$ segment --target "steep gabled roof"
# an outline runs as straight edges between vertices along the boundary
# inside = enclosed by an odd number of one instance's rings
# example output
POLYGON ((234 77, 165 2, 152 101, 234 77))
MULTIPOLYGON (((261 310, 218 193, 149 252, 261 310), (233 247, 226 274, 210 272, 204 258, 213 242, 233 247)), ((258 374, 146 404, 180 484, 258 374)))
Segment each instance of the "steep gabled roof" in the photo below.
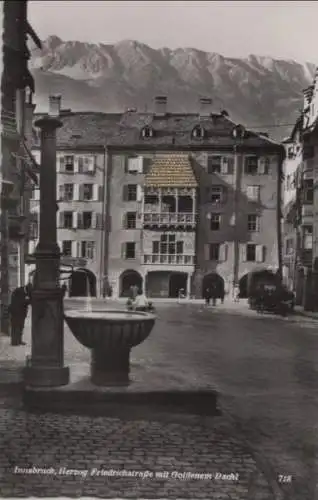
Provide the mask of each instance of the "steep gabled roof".
MULTIPOLYGON (((232 135, 233 129, 236 125, 230 118, 221 114, 213 114, 209 116, 203 117, 195 113, 168 113, 165 115, 157 115, 150 113, 127 112, 123 114, 122 118, 114 134, 109 138, 108 146, 115 148, 132 148, 136 147, 145 148, 166 147, 172 149, 172 146, 193 148, 197 147, 202 148, 212 146, 229 147, 234 146, 236 142, 232 135), (154 132, 153 137, 143 138, 140 131, 146 126, 150 126, 154 132), (192 130, 199 125, 204 129, 204 136, 197 138, 192 135, 192 130)), ((265 148, 278 149, 282 146, 277 142, 272 140, 264 135, 256 133, 246 129, 246 135, 243 142, 243 146, 254 148, 265 148)))
MULTIPOLYGON (((57 149, 64 149, 89 148, 101 147, 105 147, 109 139, 114 133, 121 119, 122 113, 112 114, 93 112, 62 112, 59 118, 62 122, 63 126, 57 130, 57 149)), ((40 118, 44 114, 37 114, 34 119, 40 118)), ((35 142, 34 147, 40 145, 35 142)))
POLYGON ((197 182, 192 168, 191 161, 188 155, 169 153, 171 154, 159 155, 157 156, 152 163, 150 170, 145 177, 145 185, 148 186, 175 187, 197 187, 197 182))

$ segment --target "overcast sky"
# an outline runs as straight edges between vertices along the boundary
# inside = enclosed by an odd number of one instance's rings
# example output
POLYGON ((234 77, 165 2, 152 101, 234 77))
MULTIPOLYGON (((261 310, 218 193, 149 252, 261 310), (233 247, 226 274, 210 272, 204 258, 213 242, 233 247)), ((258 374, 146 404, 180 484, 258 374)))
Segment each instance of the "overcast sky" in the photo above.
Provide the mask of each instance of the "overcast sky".
POLYGON ((39 36, 43 39, 52 34, 59 36, 64 40, 75 40, 99 43, 115 43, 120 40, 129 39, 139 40, 155 48, 164 47, 174 48, 181 47, 194 47, 202 50, 219 53, 225 56, 242 57, 252 54, 291 59, 301 62, 318 63, 318 1, 193 1, 69 1, 63 0, 51 1, 29 1, 29 20, 39 36))

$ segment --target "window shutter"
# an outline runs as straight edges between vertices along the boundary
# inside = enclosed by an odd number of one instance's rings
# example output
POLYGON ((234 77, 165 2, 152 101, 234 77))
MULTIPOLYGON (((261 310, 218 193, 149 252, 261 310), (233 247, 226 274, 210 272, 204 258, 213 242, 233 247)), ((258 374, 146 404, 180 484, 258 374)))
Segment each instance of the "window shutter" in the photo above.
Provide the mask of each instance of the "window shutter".
POLYGON ((101 187, 97 184, 94 184, 93 187, 93 201, 99 201, 99 187, 101 187))
POLYGON ((97 229, 98 228, 97 223, 97 214, 98 213, 94 212, 92 214, 92 227, 93 229, 97 229))
POLYGON ((99 201, 103 201, 104 195, 104 187, 105 186, 101 185, 99 187, 99 201))
POLYGON ((123 229, 127 229, 127 213, 124 213, 122 217, 122 227, 123 229))
POLYGON ((266 172, 266 157, 260 157, 258 160, 258 173, 261 174, 265 174, 266 172))
POLYGON ((76 212, 77 214, 77 226, 80 230, 83 226, 83 216, 82 212, 76 212))
POLYGON ((78 227, 78 212, 76 211, 74 212, 73 213, 73 223, 72 225, 73 229, 77 229, 78 227))
POLYGON ((234 158, 233 156, 229 156, 228 159, 228 174, 234 174, 234 158))
POLYGON ((143 174, 144 170, 144 158, 143 156, 139 156, 138 159, 138 172, 141 174, 143 174))
POLYGON ((63 156, 62 155, 59 159, 59 167, 57 167, 57 171, 60 172, 65 172, 65 157, 63 156))
POLYGON ((38 188, 33 191, 34 193, 34 201, 40 201, 40 189, 38 188))
POLYGON ((223 262, 225 262, 227 259, 227 244, 223 243, 225 244, 221 244, 220 247, 219 260, 223 262))
POLYGON ((72 241, 72 257, 76 257, 74 258, 78 257, 77 252, 78 248, 77 246, 78 242, 76 241, 72 241))
POLYGON ((63 247, 63 242, 60 240, 57 242, 61 253, 62 253, 63 247))
POLYGON ((84 160, 82 156, 78 156, 77 159, 78 172, 81 173, 85 172, 84 171, 84 160))
POLYGON ((126 243, 122 243, 121 246, 121 255, 122 259, 126 259, 126 243))
POLYGON ((221 173, 224 174, 228 174, 228 157, 221 157, 221 173))
POLYGON ((59 173, 60 169, 60 158, 61 157, 57 156, 56 161, 56 172, 59 173))
POLYGON ((241 244, 240 250, 241 256, 241 262, 246 262, 247 260, 247 245, 245 244, 241 244))
POLYGON ((123 188, 123 201, 127 201, 128 199, 128 185, 124 185, 123 188))
POLYGON ((94 173, 95 170, 96 158, 95 156, 89 156, 88 159, 88 172, 90 173, 94 173))
POLYGON ((58 188, 59 192, 58 196, 58 200, 62 201, 64 199, 65 189, 64 185, 62 184, 63 185, 59 185, 58 188))
POLYGON ((79 201, 81 200, 80 193, 80 189, 82 186, 78 184, 74 184, 73 193, 73 200, 75 201, 79 201))
POLYGON ((209 261, 210 259, 210 244, 205 244, 204 247, 204 259, 205 261, 209 261))
POLYGON ((256 245, 256 262, 261 263, 263 262, 263 245, 256 245))
POLYGON ((83 255, 81 242, 76 242, 77 244, 77 248, 76 253, 77 251, 77 257, 78 257, 82 258, 86 256, 84 255, 83 255))
POLYGON ((126 174, 127 172, 128 174, 129 159, 130 158, 124 155, 121 158, 121 166, 126 174))
POLYGON ((102 215, 101 213, 97 213, 96 216, 96 228, 100 230, 104 229, 103 228, 102 221, 102 215))
POLYGON ((140 202, 142 201, 143 195, 143 190, 141 185, 137 185, 137 201, 140 202))
POLYGON ((73 157, 74 167, 74 173, 79 173, 79 158, 76 156, 73 157))
POLYGON ((58 218, 58 228, 63 228, 64 226, 64 212, 58 212, 57 216, 58 218))

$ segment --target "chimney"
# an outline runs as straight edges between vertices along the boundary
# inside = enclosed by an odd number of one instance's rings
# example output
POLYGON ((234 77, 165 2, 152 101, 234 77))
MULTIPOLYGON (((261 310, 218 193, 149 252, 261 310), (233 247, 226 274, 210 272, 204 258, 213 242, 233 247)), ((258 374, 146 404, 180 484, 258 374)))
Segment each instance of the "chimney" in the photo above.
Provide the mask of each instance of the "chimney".
POLYGON ((167 111, 167 97, 165 96, 156 96, 155 99, 155 114, 160 115, 165 115, 167 111))
POLYGON ((205 117, 209 117, 212 113, 212 104, 213 102, 211 98, 203 97, 201 97, 199 103, 200 101, 200 116, 205 117))
POLYGON ((49 96, 49 115, 53 117, 56 117, 60 116, 61 106, 61 95, 53 95, 49 96))

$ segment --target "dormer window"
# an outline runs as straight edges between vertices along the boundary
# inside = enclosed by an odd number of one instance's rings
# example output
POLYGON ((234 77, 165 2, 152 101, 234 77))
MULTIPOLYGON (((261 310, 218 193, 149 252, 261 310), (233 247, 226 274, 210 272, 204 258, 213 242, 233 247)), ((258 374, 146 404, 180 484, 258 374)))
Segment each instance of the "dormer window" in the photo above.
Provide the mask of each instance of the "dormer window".
POLYGON ((141 136, 144 138, 150 138, 154 136, 154 132, 152 128, 148 126, 146 126, 142 129, 141 134, 141 136))
POLYGON ((205 131, 202 126, 199 125, 195 127, 192 132, 192 137, 196 139, 200 139, 205 137, 205 131))

